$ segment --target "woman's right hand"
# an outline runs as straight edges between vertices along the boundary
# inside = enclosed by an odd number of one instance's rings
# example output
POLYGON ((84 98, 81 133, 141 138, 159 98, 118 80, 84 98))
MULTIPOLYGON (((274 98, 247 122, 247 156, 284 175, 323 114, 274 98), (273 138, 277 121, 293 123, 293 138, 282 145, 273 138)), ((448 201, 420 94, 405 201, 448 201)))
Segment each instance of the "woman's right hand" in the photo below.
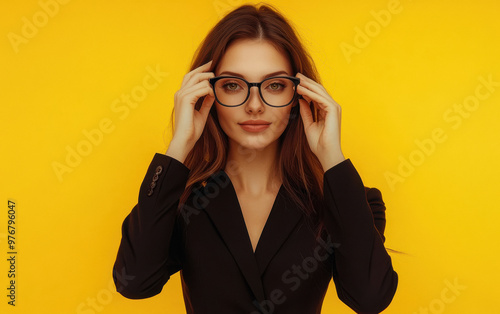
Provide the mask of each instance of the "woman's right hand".
POLYGON ((173 137, 166 154, 172 156, 183 163, 187 155, 201 135, 206 123, 207 118, 215 99, 212 88, 207 79, 215 76, 213 72, 205 72, 211 68, 212 61, 211 61, 193 70, 185 75, 180 89, 174 94, 175 121, 175 125, 173 137), (195 105, 199 98, 206 96, 199 110, 195 110, 195 105))

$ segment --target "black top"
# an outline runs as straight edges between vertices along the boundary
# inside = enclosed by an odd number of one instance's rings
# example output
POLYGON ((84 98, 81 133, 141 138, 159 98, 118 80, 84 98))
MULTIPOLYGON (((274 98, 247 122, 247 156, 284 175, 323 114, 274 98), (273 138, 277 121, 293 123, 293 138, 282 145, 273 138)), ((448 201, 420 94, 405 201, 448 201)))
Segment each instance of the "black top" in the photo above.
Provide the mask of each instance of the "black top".
POLYGON ((325 232, 319 239, 307 223, 303 213, 289 198, 282 184, 254 253, 235 190, 227 174, 223 171, 216 172, 202 188, 194 190, 179 212, 177 208, 188 178, 189 170, 184 164, 169 156, 157 153, 150 164, 140 189, 138 202, 123 222, 121 242, 113 270, 113 276, 118 292, 127 298, 136 299, 151 297, 159 293, 172 274, 180 271, 187 314, 206 314, 242 313, 305 314, 320 313, 322 304, 329 282, 333 278, 340 300, 359 313, 379 313, 390 304, 397 288, 398 276, 384 247, 385 206, 379 189, 365 187, 349 158, 324 172, 325 232))

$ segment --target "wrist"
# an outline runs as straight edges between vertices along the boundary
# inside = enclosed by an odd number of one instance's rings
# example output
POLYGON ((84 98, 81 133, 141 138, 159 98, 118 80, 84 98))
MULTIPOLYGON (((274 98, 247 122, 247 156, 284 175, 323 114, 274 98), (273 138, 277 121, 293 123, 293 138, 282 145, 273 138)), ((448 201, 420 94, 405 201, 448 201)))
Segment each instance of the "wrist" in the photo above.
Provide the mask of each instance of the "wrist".
POLYGON ((342 162, 346 160, 342 152, 334 152, 336 153, 327 154, 322 158, 319 159, 324 171, 325 172, 331 168, 342 162))
POLYGON ((167 150, 165 154, 173 158, 174 158, 182 163, 184 163, 185 160, 189 152, 187 148, 187 144, 183 142, 172 139, 167 150))

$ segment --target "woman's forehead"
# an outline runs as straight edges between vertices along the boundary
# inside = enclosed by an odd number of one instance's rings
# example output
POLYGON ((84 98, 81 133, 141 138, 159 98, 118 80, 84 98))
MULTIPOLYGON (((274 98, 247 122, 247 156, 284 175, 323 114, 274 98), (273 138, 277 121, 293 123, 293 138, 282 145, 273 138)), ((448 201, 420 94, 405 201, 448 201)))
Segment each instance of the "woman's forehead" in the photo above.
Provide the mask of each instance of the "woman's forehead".
POLYGON ((221 59, 215 71, 217 76, 220 73, 228 71, 233 73, 237 73, 249 78, 252 77, 260 78, 270 74, 270 73, 285 72, 291 75, 291 68, 290 61, 287 56, 266 40, 250 40, 249 39, 236 41, 230 45, 221 59))

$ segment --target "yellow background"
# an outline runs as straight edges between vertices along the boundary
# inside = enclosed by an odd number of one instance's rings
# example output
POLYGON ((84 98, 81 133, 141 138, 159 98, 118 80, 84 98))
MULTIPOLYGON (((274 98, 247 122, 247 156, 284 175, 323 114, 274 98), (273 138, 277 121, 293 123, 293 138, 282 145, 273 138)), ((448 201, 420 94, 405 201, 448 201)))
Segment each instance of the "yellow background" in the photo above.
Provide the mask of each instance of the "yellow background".
MULTIPOLYGON (((185 313, 178 274, 166 285, 160 295, 144 300, 127 300, 116 292, 111 282, 111 271, 119 244, 122 221, 136 203, 139 187, 154 153, 165 152, 170 138, 169 125, 173 96, 188 69, 194 51, 207 32, 226 11, 244 2, 237 0, 197 1, 73 1, 55 6, 52 0, 1 1, 0 8, 1 97, 0 234, 0 313, 185 313), (17 202, 17 306, 7 306, 7 200, 17 202), (85 131, 97 130, 101 121, 108 121, 110 131, 86 151, 87 155, 58 178, 52 164, 66 164, 67 149, 85 148, 85 131), (126 115, 112 106, 124 94, 139 93, 149 69, 158 68, 167 75, 126 115), (40 27, 21 43, 13 44, 12 39, 21 37, 26 23, 34 18, 40 27), (52 4, 50 16, 44 20, 43 3, 52 4)), ((396 296, 385 313, 491 313, 500 313, 498 261, 499 232, 499 182, 500 86, 484 87, 480 78, 500 83, 499 2, 495 0, 427 0, 315 1, 271 0, 296 26, 316 62, 325 86, 342 107, 342 145, 345 156, 351 159, 367 185, 380 188, 387 206, 386 246, 408 254, 390 254, 400 279, 396 296), (380 11, 393 12, 388 23, 376 22, 380 11), (464 118, 452 110, 466 101, 464 118), (441 130, 440 142, 431 137, 435 129, 441 130), (398 169, 405 159, 414 169, 398 169), (349 45, 357 49, 349 54, 341 49, 349 45), (454 282, 461 287, 454 292, 447 285, 454 282), (360 43, 359 30, 369 37, 360 43), (398 182, 388 180, 388 176, 401 176, 398 182), (427 143, 426 153, 416 142, 427 143)), ((339 301, 332 285, 325 299, 323 313, 353 313, 339 301)))

